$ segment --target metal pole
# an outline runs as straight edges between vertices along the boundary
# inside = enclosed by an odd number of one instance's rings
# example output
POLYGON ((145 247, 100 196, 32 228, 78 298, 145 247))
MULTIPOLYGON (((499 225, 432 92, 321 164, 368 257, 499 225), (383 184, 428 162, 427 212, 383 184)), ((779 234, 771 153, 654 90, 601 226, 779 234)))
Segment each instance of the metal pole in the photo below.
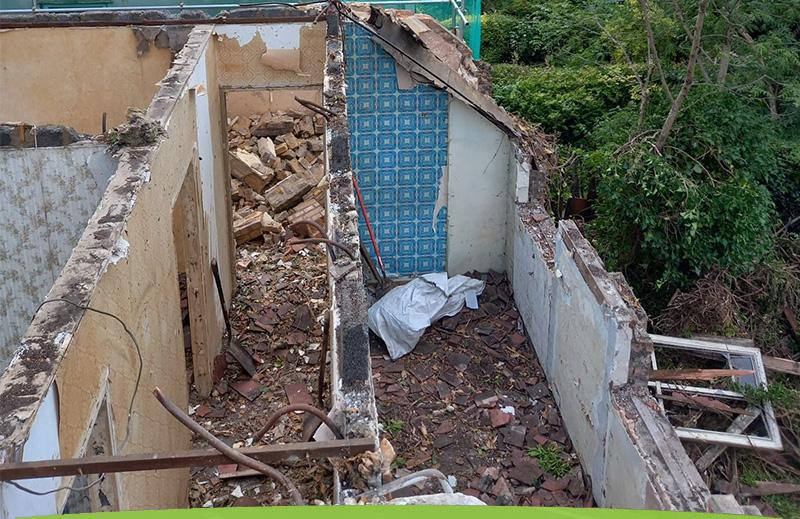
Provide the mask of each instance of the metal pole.
POLYGON ((469 26, 469 21, 464 14, 464 13, 456 1, 457 0, 449 0, 452 6, 453 6, 454 12, 458 14, 465 26, 469 26))
MULTIPOLYGON (((86 8, 38 8, 36 0, 32 0, 32 5, 31 9, 4 9, 0 10, 0 14, 25 14, 33 12, 69 12, 138 11, 169 10, 183 10, 224 9, 235 9, 253 7, 259 6, 264 4, 225 4, 187 5, 181 4, 177 5, 120 7, 110 6, 86 8)), ((453 3, 454 0, 395 0, 391 1, 381 1, 363 2, 370 4, 384 4, 388 5, 407 4, 434 4, 453 3)), ((284 4, 289 7, 294 7, 296 4, 289 3, 284 4)))

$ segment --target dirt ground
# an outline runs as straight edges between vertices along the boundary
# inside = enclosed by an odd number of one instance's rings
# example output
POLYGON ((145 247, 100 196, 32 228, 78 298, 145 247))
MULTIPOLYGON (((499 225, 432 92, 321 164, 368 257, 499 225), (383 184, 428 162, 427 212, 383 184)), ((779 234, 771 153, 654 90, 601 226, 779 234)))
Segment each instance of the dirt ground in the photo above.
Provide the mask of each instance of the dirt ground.
MULTIPOLYGON (((526 337, 505 275, 491 272, 483 276, 488 283, 476 310, 465 309, 454 317, 444 319, 428 329, 413 352, 393 362, 379 338, 373 336, 372 361, 376 395, 380 419, 397 454, 395 477, 426 468, 436 468, 455 479, 455 490, 477 497, 491 505, 557 506, 574 507, 593 506, 591 495, 540 366, 526 337)), ((420 494, 423 488, 411 487, 393 496, 420 494)), ((441 490, 430 487, 425 492, 441 490)))

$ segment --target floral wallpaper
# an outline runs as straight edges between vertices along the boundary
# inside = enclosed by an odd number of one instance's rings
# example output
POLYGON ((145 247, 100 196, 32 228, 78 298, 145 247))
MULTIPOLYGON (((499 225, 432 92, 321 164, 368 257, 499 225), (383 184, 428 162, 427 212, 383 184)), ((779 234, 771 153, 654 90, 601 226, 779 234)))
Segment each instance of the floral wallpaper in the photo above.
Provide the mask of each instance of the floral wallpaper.
POLYGON ((38 306, 45 297, 65 264, 99 202, 111 176, 116 169, 116 161, 105 154, 105 146, 80 144, 57 148, 0 149, 0 371, 8 365, 38 306))

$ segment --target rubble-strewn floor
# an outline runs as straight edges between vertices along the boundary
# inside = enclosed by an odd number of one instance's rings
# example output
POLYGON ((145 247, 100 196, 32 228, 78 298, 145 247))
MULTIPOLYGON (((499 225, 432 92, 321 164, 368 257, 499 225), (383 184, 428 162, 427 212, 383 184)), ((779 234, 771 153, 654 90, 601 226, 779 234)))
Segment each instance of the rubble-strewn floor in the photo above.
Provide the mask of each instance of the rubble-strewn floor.
MULTIPOLYGON (((194 419, 231 446, 249 446, 256 431, 261 428, 270 414, 291 402, 305 402, 318 406, 317 385, 324 330, 322 315, 327 305, 326 254, 316 246, 297 245, 284 251, 277 245, 257 245, 252 242, 238 248, 237 279, 238 290, 232 305, 234 336, 239 330, 241 343, 252 352, 258 366, 258 373, 251 379, 230 359, 225 375, 209 398, 201 398, 192 386, 190 398, 194 419)), ((230 477, 237 469, 235 465, 193 469, 189 493, 190 507, 258 506, 262 505, 289 504, 285 490, 265 476, 249 477, 230 477)), ((328 461, 303 461, 283 472, 292 480, 308 503, 317 499, 330 502, 332 491, 332 470, 328 461)), ((266 434, 261 443, 291 443, 301 441, 304 416, 291 413, 282 418, 273 430, 266 434)), ((195 440, 195 448, 207 448, 205 442, 195 440)))
MULTIPOLYGON (((524 334, 505 275, 490 272, 478 311, 465 309, 454 317, 444 319, 428 329, 413 352, 394 362, 388 360, 383 346, 373 348, 373 375, 380 419, 398 456, 394 464, 396 477, 425 468, 436 468, 456 479, 455 490, 478 497, 488 504, 548 506, 592 506, 592 499, 584 483, 583 474, 562 424, 560 416, 534 353, 524 334), (548 462, 569 472, 559 479, 546 471, 548 462)), ((422 492, 420 488, 412 487, 399 492, 394 497, 422 492)))

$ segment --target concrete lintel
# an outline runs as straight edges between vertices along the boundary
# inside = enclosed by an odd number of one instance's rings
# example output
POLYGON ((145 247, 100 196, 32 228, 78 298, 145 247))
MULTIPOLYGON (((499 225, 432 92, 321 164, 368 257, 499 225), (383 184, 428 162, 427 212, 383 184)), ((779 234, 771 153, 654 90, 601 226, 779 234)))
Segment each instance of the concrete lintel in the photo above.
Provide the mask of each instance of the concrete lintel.
POLYGON ((335 261, 329 263, 329 278, 332 307, 329 329, 329 338, 333 354, 331 383, 334 411, 344 422, 343 431, 347 437, 373 437, 378 452, 378 423, 371 374, 367 320, 367 304, 359 252, 358 216, 350 153, 349 130, 345 92, 344 51, 339 14, 330 14, 327 20, 328 24, 324 86, 324 106, 334 114, 327 122, 327 158, 331 184, 328 193, 327 227, 331 238, 347 246, 356 255, 355 259, 339 252, 335 261))

